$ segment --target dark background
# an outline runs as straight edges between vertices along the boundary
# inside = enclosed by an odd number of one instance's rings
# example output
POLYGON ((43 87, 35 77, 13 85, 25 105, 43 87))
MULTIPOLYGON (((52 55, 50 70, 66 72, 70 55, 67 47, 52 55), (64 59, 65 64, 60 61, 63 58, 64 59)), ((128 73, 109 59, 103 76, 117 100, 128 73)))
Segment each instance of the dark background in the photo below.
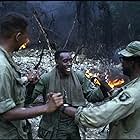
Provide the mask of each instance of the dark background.
POLYGON ((116 56, 116 52, 125 46, 125 45, 134 40, 140 40, 140 1, 0 1, 0 17, 11 11, 21 13, 28 17, 30 26, 29 25, 30 35, 32 42, 30 46, 32 48, 40 48, 46 44, 44 37, 39 30, 40 30, 34 17, 33 16, 33 7, 37 12, 39 18, 44 29, 47 33, 52 48, 55 49, 64 47, 69 49, 75 51, 83 45, 83 49, 81 49, 80 53, 86 54, 88 58, 110 58, 114 59, 116 56))

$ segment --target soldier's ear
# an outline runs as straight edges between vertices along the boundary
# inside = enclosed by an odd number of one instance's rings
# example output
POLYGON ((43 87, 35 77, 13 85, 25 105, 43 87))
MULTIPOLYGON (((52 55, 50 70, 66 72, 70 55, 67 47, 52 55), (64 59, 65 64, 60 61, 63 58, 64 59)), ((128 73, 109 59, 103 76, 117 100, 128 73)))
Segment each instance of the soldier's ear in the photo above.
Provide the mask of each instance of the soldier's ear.
POLYGON ((16 41, 20 41, 22 36, 22 34, 23 33, 19 32, 17 33, 15 39, 16 37, 16 41))

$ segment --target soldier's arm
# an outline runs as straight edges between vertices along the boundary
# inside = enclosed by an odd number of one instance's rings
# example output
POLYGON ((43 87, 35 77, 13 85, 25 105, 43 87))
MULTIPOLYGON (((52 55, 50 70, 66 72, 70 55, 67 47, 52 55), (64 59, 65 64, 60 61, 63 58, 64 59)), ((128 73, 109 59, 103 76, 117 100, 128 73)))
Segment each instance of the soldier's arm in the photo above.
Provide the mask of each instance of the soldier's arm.
POLYGON ((75 120, 79 123, 80 123, 85 126, 90 127, 100 127, 108 124, 112 122, 123 118, 129 115, 135 111, 135 107, 134 98, 133 98, 127 93, 123 93, 122 91, 122 93, 116 96, 116 97, 109 101, 104 103, 104 104, 97 106, 91 106, 83 108, 84 107, 79 107, 76 112, 75 116, 75 120))
POLYGON ((88 101, 93 103, 97 102, 102 101, 106 98, 106 95, 105 97, 100 88, 101 87, 96 87, 90 80, 86 78, 84 74, 80 72, 78 72, 77 75, 82 86, 82 89, 85 97, 88 101))
POLYGON ((40 79, 36 85, 35 85, 31 99, 31 103, 32 102, 40 95, 47 94, 45 93, 48 83, 48 76, 46 72, 45 74, 43 74, 40 78, 40 79))
MULTIPOLYGON (((61 93, 57 93, 51 96, 50 97, 47 103, 47 104, 39 106, 27 108, 21 107, 18 104, 18 102, 15 102, 14 97, 13 99, 14 93, 12 97, 14 82, 13 83, 12 74, 8 71, 10 70, 6 69, 2 71, 0 71, 0 78, 1 82, 0 87, 0 117, 6 121, 10 121, 17 120, 25 119, 35 117, 44 113, 49 113, 55 111, 57 108, 58 107, 63 104, 63 96, 62 98, 61 93)), ((21 99, 19 104, 23 104, 24 100, 25 99, 21 99)), ((16 96, 15 99, 17 100, 16 96)), ((14 95, 17 96, 19 95, 14 95)))
POLYGON ((87 127, 94 127, 96 128, 104 126, 116 120, 118 120, 124 118, 134 112, 135 110, 134 98, 132 98, 129 94, 121 92, 123 93, 116 96, 116 97, 109 101, 104 103, 104 104, 96 106, 92 106, 92 105, 85 107, 78 107, 77 109, 73 107, 64 107, 60 110, 63 110, 61 111, 72 117, 75 117, 75 121, 78 123, 87 127))
MULTIPOLYGON (((27 108, 21 107, 16 107, 16 104, 14 107, 7 111, 2 113, 0 112, 0 115, 3 115, 2 116, 4 120, 9 121, 19 120, 31 118, 36 117, 45 113, 50 113, 54 111, 60 106, 63 104, 63 96, 62 98, 61 93, 54 93, 56 94, 52 94, 52 95, 49 99, 49 100, 45 105, 41 105, 39 106, 27 108)), ((14 106, 14 101, 13 104, 14 106)))

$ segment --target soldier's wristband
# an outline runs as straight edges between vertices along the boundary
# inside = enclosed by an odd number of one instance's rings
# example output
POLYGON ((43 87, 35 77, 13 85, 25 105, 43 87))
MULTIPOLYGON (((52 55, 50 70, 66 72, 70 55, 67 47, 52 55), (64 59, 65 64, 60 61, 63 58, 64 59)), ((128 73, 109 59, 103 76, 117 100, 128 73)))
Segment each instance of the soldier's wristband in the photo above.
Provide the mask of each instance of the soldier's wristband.
POLYGON ((63 113, 64 113, 65 109, 65 108, 69 106, 68 104, 65 104, 58 109, 63 113))
POLYGON ((63 114, 66 107, 64 106, 61 106, 59 109, 63 114))

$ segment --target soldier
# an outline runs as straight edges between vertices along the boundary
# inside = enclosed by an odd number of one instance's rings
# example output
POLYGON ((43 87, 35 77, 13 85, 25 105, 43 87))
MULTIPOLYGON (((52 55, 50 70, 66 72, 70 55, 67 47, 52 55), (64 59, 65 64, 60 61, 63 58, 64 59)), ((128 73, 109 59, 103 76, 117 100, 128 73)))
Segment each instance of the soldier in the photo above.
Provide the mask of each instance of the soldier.
POLYGON ((0 23, 0 82, 1 80, 0 89, 0 139, 27 139, 27 135, 23 128, 25 126, 25 122, 24 119, 35 117, 40 115, 44 113, 49 113, 55 111, 59 106, 63 104, 63 102, 62 98, 63 98, 60 93, 55 93, 57 94, 50 93, 50 95, 46 104, 39 106, 29 108, 25 108, 24 106, 25 94, 25 88, 21 79, 21 75, 18 67, 13 60, 11 56, 11 55, 14 51, 18 51, 21 45, 26 43, 30 40, 29 39, 27 32, 27 28, 28 24, 26 18, 18 14, 14 13, 11 13, 1 18, 0 23))
MULTIPOLYGON (((44 94, 43 95, 44 99, 46 99, 46 95, 50 92, 60 92, 62 93, 64 97, 64 101, 65 105, 71 104, 69 105, 76 107, 81 106, 85 106, 86 104, 86 99, 91 102, 95 102, 103 100, 106 96, 106 94, 102 94, 101 90, 93 85, 85 76, 84 74, 79 71, 74 71, 72 68, 72 59, 71 52, 67 50, 57 50, 55 54, 56 67, 50 72, 42 75, 41 78, 38 83, 37 83, 33 92, 33 100, 39 95, 43 93, 46 93, 44 94)), ((39 137, 41 137, 45 139, 80 139, 80 136, 78 128, 73 119, 67 115, 66 115, 59 110, 55 112, 50 114, 44 114, 40 124, 39 131, 39 137)))
POLYGON ((120 58, 122 62, 123 72, 126 75, 130 78, 130 82, 123 86, 119 91, 115 91, 111 94, 116 94, 116 92, 118 92, 118 94, 112 100, 108 101, 103 104, 99 106, 91 107, 80 107, 76 109, 72 107, 61 107, 64 113, 65 113, 71 116, 75 117, 76 122, 85 126, 89 127, 96 128, 109 124, 109 133, 108 138, 117 139, 135 139, 140 138, 140 41, 134 41, 127 45, 126 49, 123 50, 118 53, 122 56, 120 58))

